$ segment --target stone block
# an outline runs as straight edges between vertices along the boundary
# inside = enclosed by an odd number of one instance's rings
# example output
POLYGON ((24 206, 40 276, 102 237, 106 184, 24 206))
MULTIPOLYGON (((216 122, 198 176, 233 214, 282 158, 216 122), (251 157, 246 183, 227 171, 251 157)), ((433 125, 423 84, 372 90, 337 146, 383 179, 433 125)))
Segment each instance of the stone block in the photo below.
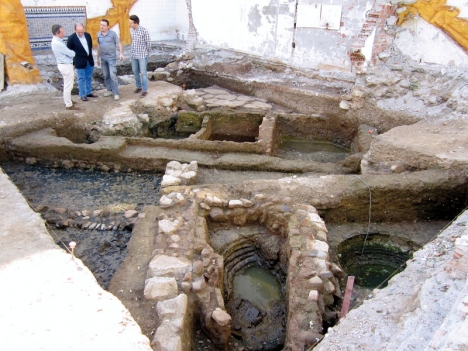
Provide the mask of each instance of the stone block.
POLYGON ((177 283, 175 278, 153 277, 145 281, 144 295, 146 299, 151 300, 163 300, 175 297, 178 293, 177 283))
POLYGON ((163 97, 160 99, 160 103, 165 107, 169 107, 173 105, 174 103, 173 99, 169 97, 163 97))
POLYGON ((195 280, 192 284, 192 290, 195 292, 199 292, 205 289, 206 285, 205 278, 203 277, 200 278, 195 280))
POLYGON ((331 272, 337 277, 339 278, 343 278, 345 275, 345 274, 341 268, 336 264, 335 263, 331 263, 330 268, 331 272))
POLYGON ((229 200, 228 205, 229 208, 242 208, 243 206, 243 204, 241 200, 229 200))
POLYGON ((316 250, 324 252, 328 254, 329 247, 327 243, 323 241, 317 240, 308 240, 307 243, 307 249, 310 250, 316 250))
POLYGON ((117 125, 132 126, 139 125, 139 120, 130 108, 129 106, 123 106, 119 107, 116 107, 105 113, 104 113, 102 121, 105 126, 109 126, 111 128, 117 125))
POLYGON ((210 216, 213 221, 218 222, 226 221, 228 219, 221 208, 215 207, 210 210, 210 216))
POLYGON ((173 176, 174 177, 178 177, 182 174, 182 170, 178 169, 166 169, 165 175, 173 176))
POLYGON ((320 240, 326 242, 328 241, 326 232, 319 230, 321 231, 318 231, 315 235, 315 239, 320 240))
POLYGON ((306 284, 306 288, 308 288, 312 290, 316 290, 320 292, 321 294, 324 290, 324 285, 322 279, 321 279, 317 276, 316 276, 309 279, 306 284))
POLYGON ((317 272, 310 269, 306 267, 302 267, 299 271, 298 276, 301 279, 307 279, 311 277, 317 273, 317 272))
POLYGON ((327 261, 325 259, 321 259, 316 257, 308 257, 303 260, 303 265, 304 267, 308 267, 317 271, 318 272, 328 271, 327 261))
POLYGON ((181 336, 174 333, 172 330, 170 325, 164 323, 159 326, 155 334, 155 336, 152 342, 152 346, 157 350, 162 351, 184 351, 182 340, 181 336))
POLYGON ((198 260, 197 260, 193 262, 193 273, 196 275, 200 276, 204 271, 204 266, 202 261, 198 260))
POLYGON ((124 212, 124 217, 128 219, 129 218, 135 217, 138 213, 138 211, 134 210, 128 210, 124 212))
POLYGON ((154 72, 152 75, 153 79, 156 80, 163 80, 167 78, 170 74, 169 72, 161 71, 157 72, 154 72))
POLYGON ((312 224, 317 230, 326 232, 327 234, 328 232, 328 231, 323 221, 318 214, 314 213, 309 213, 309 219, 312 223, 312 224))
POLYGON ((149 265, 149 269, 155 277, 174 276, 180 271, 184 270, 187 271, 192 269, 192 261, 184 257, 176 257, 164 255, 156 255, 151 261, 149 265))
POLYGON ((313 301, 318 301, 319 296, 319 292, 316 290, 310 290, 308 296, 308 300, 313 301))
POLYGON ((160 198, 159 203, 159 204, 162 208, 166 208, 169 207, 174 204, 173 200, 169 198, 165 195, 164 195, 160 198))
POLYGON ((326 291, 330 294, 333 294, 335 291, 335 286, 330 280, 326 279, 322 282, 324 282, 324 286, 326 291))
POLYGON ((334 277, 333 273, 329 271, 323 271, 318 275, 323 279, 333 279, 334 277))
POLYGON ((176 161, 170 161, 166 166, 166 170, 181 170, 182 168, 182 164, 180 162, 176 161))
POLYGON ((216 308, 215 311, 212 312, 212 317, 216 322, 218 324, 221 326, 225 326, 229 325, 232 319, 230 315, 226 312, 220 309, 221 308, 216 308))
POLYGON ((241 198, 240 200, 245 208, 249 208, 253 206, 253 202, 247 199, 243 199, 241 198))
POLYGON ((328 258, 328 254, 329 253, 318 250, 313 249, 315 250, 310 250, 302 251, 302 255, 304 256, 317 258, 322 259, 326 259, 328 258))
MULTIPOLYGON (((181 97, 183 92, 182 88, 170 83, 162 81, 157 81, 152 85, 152 89, 148 90, 148 94, 146 97, 139 99, 139 104, 149 108, 153 107, 157 107, 163 99, 171 100, 175 100, 173 98, 174 96, 176 100, 180 95, 181 97)), ((168 82, 171 79, 167 78, 168 82)))
POLYGON ((181 179, 178 178, 173 176, 168 175, 164 175, 162 180, 161 182, 161 186, 162 188, 170 186, 176 186, 180 184, 181 183, 181 179))
POLYGON ((298 249, 301 248, 303 239, 301 236, 290 236, 289 239, 289 246, 292 248, 298 249))
POLYGON ((167 219, 163 219, 165 220, 160 220, 158 224, 158 232, 161 233, 168 234, 172 234, 176 232, 182 225, 182 221, 175 219, 176 220, 167 219))
POLYGON ((160 319, 178 320, 183 319, 187 312, 188 304, 188 300, 187 295, 181 294, 173 298, 158 302, 156 308, 158 315, 160 319))
POLYGON ((183 185, 192 185, 196 183, 197 177, 197 173, 193 171, 189 171, 182 173, 179 177, 181 180, 183 185))

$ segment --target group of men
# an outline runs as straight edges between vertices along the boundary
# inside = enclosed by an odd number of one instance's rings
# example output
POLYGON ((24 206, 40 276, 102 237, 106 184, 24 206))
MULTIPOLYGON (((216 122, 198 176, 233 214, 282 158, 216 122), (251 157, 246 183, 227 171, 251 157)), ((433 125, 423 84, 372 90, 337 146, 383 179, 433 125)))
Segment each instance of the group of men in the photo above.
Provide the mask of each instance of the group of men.
MULTIPOLYGON (((74 67, 77 73, 79 94, 82 101, 87 101, 91 98, 97 98, 92 89, 92 76, 94 69, 94 60, 92 50, 93 44, 91 35, 85 31, 83 24, 77 23, 74 28, 76 32, 68 37, 66 45, 63 40, 65 33, 63 27, 57 24, 52 26, 52 32, 53 36, 51 46, 57 62, 58 68, 63 77, 64 82, 63 89, 63 97, 66 109, 73 110, 79 109, 73 103, 71 96, 74 80, 74 67)), ((126 59, 117 33, 109 29, 109 22, 106 18, 100 21, 100 30, 97 41, 97 65, 101 66, 107 90, 104 97, 113 96, 114 100, 120 100, 117 73, 117 56, 116 52, 118 48, 121 61, 126 59)), ((151 49, 151 41, 148 31, 140 25, 138 16, 132 14, 129 19, 132 42, 131 49, 131 61, 137 89, 133 93, 141 93, 141 97, 146 96, 148 87, 147 67, 148 59, 151 49)))

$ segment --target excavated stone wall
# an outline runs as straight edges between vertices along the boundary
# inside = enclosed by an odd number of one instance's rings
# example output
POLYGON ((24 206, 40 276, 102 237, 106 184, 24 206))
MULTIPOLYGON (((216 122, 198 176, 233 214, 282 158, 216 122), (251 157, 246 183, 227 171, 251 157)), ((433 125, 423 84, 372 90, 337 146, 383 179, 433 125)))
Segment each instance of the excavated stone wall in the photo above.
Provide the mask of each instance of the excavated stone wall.
POLYGON ((152 343, 155 347, 163 349, 168 342, 188 347, 190 340, 185 322, 189 313, 189 304, 197 308, 196 316, 214 344, 220 347, 225 347, 231 332, 230 317, 225 310, 223 296, 225 271, 224 257, 214 251, 210 243, 210 234, 207 222, 239 226, 256 223, 266 227, 273 234, 283 236, 284 242, 276 258, 287 273, 286 289, 288 310, 286 343, 285 350, 296 350, 315 343, 321 338, 323 321, 332 321, 336 316, 332 310, 335 296, 342 297, 338 279, 344 275, 341 269, 329 261, 326 226, 312 206, 292 203, 285 198, 283 204, 270 202, 264 194, 256 194, 249 198, 229 198, 222 192, 203 187, 163 187, 165 197, 180 199, 172 204, 164 203, 165 212, 158 217, 158 231, 155 235, 153 252, 146 278, 144 293, 146 300, 158 301, 158 314, 162 322, 157 329, 152 343), (169 320, 159 313, 161 303, 173 303, 179 306, 179 313, 169 320))

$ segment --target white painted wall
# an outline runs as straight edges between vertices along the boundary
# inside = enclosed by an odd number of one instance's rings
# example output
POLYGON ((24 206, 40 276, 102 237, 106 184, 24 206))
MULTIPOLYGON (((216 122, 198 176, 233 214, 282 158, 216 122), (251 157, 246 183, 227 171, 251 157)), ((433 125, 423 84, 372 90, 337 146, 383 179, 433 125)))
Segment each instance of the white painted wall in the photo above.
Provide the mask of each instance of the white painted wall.
POLYGON ((219 0, 192 0, 192 10, 194 22, 198 34, 198 38, 200 42, 253 53, 254 54, 266 54, 274 50, 271 46, 275 41, 275 29, 277 13, 267 16, 261 13, 262 9, 270 3, 270 0, 258 0, 254 1, 244 0, 233 1, 219 0))
POLYGON ((402 26, 404 30, 398 33, 394 43, 402 52, 403 54, 407 55, 417 62, 430 63, 453 66, 468 67, 468 59, 467 55, 461 46, 441 30, 430 24, 420 17, 406 21, 402 26))
MULTIPOLYGON (((326 5, 340 5, 342 9, 341 20, 344 24, 339 30, 326 30, 318 28, 303 27, 294 29, 296 0, 192 0, 192 7, 194 23, 198 33, 198 38, 201 43, 215 45, 266 57, 279 59, 293 65, 307 67, 318 67, 322 65, 345 67, 350 66, 348 51, 354 36, 358 34, 364 21, 365 11, 369 6, 371 0, 324 0, 319 3, 326 5)), ((301 5, 307 6, 316 3, 318 0, 300 0, 301 5)))
MULTIPOLYGON (((366 12, 373 6, 373 0, 297 0, 306 5, 317 3, 342 6, 341 21, 343 25, 338 30, 328 30, 317 28, 294 28, 296 0, 192 0, 192 12, 199 43, 218 46, 282 61, 299 67, 318 68, 329 66, 345 69, 350 68, 348 52, 364 22, 366 12)), ((468 66, 467 55, 460 46, 439 29, 418 18, 405 23, 395 42, 402 52, 417 61, 447 65, 468 66)), ((138 0, 129 13, 139 15, 142 25, 148 29, 153 41, 165 40, 188 39, 188 13, 185 0, 138 0)), ((21 0, 23 6, 86 6, 88 18, 103 16, 112 5, 111 0, 21 0)), ((460 17, 468 18, 468 3, 464 0, 448 0, 446 4, 461 9, 460 17)))
POLYGON ((446 5, 447 6, 451 6, 455 7, 460 10, 459 16, 457 17, 463 18, 468 20, 468 4, 466 0, 447 0, 446 5))
MULTIPOLYGON (((138 0, 131 9, 130 14, 136 14, 140 19, 140 24, 144 27, 148 29, 152 41, 167 40, 186 39, 188 32, 188 27, 187 8, 185 0, 138 0)), ((86 0, 20 0, 23 6, 55 7, 58 6, 85 6, 87 11, 87 17, 90 18, 104 16, 107 10, 113 6, 111 0, 96 0, 92 1, 86 0)), ((111 28, 120 34, 118 26, 111 28)))

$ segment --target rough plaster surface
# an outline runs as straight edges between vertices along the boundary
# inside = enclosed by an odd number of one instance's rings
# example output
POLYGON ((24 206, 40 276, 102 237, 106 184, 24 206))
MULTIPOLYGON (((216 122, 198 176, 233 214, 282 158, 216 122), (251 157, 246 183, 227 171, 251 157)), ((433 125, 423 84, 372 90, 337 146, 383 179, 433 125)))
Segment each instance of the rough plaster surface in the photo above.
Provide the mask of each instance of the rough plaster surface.
MULTIPOLYGON (((306 27, 294 28, 295 16, 295 1, 280 1, 258 0, 254 2, 247 0, 238 1, 234 3, 226 0, 219 1, 211 0, 192 0, 192 5, 194 16, 194 23, 199 35, 200 43, 214 45, 277 59, 302 67, 316 68, 322 66, 349 67, 350 63, 348 55, 349 47, 353 42, 360 31, 365 18, 364 14, 371 6, 368 1, 323 1, 322 4, 342 5, 341 19, 342 25, 339 30, 325 30, 317 28, 306 27)), ((301 1, 306 6, 312 6, 313 1, 301 1)))
POLYGON ((409 20, 402 25, 402 30, 396 36, 394 44, 397 47, 406 55, 417 62, 438 64, 462 67, 468 67, 467 56, 462 47, 442 31, 419 17, 414 19, 409 20))
POLYGON ((26 201, 4 173, 0 171, 0 280, 3 284, 0 293, 0 350, 100 350, 108 349, 125 351, 130 350, 151 350, 148 339, 142 335, 139 327, 122 304, 116 297, 100 288, 91 272, 78 259, 72 260, 71 256, 57 246, 47 231, 40 215, 31 210, 26 201))
MULTIPOLYGON (((239 0, 234 2, 227 0, 192 0, 192 16, 200 44, 207 44, 276 59, 299 67, 310 68, 322 68, 331 67, 345 69, 350 68, 349 48, 355 41, 362 28, 366 13, 375 5, 367 0, 321 1, 322 4, 342 5, 341 24, 340 30, 329 30, 303 27, 294 29, 295 13, 295 0, 239 0), (295 48, 291 47, 294 41, 295 48)), ((419 18, 405 22, 396 36, 395 44, 403 53, 416 61, 466 67, 466 55, 461 47, 441 30, 419 18)), ((138 0, 133 6, 130 13, 139 15, 142 25, 148 29, 152 40, 184 40, 188 38, 189 23, 187 6, 185 0, 162 0, 155 3, 149 0, 138 0)), ((33 0, 22 0, 23 6, 86 6, 88 18, 103 16, 112 5, 110 0, 89 3, 83 0, 43 0, 38 2, 33 0)), ((456 6, 460 11, 460 18, 468 18, 468 7, 460 0, 451 0, 447 6, 456 6)), ((304 0, 300 2, 308 5, 314 2, 308 0, 304 0)), ((115 25, 114 30, 119 34, 119 27, 115 25)))

